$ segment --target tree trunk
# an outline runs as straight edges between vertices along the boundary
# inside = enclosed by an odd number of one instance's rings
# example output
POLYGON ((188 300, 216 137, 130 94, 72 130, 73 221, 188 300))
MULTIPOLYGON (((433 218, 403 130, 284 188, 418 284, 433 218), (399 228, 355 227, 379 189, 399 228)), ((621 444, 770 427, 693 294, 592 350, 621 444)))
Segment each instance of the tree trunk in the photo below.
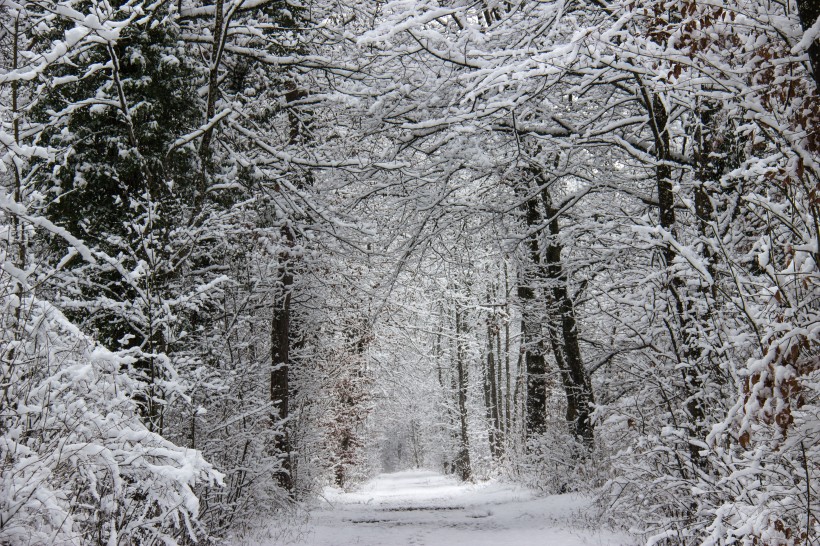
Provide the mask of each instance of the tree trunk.
MULTIPOLYGON (((493 360, 493 356, 491 342, 487 341, 489 346, 487 352, 486 361, 483 370, 483 389, 485 408, 485 415, 487 423, 488 437, 489 448, 494 459, 496 455, 495 451, 496 435, 497 431, 494 425, 493 418, 490 372, 491 363, 493 360)), ((489 325, 488 327, 488 340, 489 338, 489 325)))
POLYGON ((495 393, 495 409, 497 417, 497 424, 499 432, 498 443, 499 449, 503 455, 504 444, 504 440, 506 432, 506 426, 504 414, 504 399, 503 386, 502 363, 501 354, 502 356, 501 334, 500 327, 497 327, 495 334, 496 344, 496 379, 495 384, 496 388, 495 393))
MULTIPOLYGON (((549 225, 550 241, 547 245, 545 254, 547 263, 546 274, 550 282, 552 297, 556 306, 562 337, 563 365, 562 377, 568 405, 567 417, 576 438, 582 441, 588 449, 592 449, 594 438, 591 416, 594 400, 591 383, 583 363, 578 336, 574 305, 569 293, 568 280, 561 261, 562 246, 559 241, 560 229, 558 218, 558 211, 554 209, 551 197, 547 189, 543 188, 540 193, 549 225)), ((556 360, 561 364, 556 353, 556 360)))
MULTIPOLYGON (((287 420, 289 416, 290 377, 289 372, 290 365, 291 303, 291 291, 294 280, 293 273, 293 255, 288 251, 296 245, 296 235, 291 226, 285 226, 281 228, 282 239, 289 248, 280 254, 280 277, 283 290, 274 303, 273 310, 271 353, 272 351, 271 400, 278 411, 278 419, 283 422, 281 433, 277 438, 275 449, 282 459, 281 470, 277 476, 278 483, 293 496, 294 490, 293 474, 295 462, 291 456, 290 427, 287 420)), ((305 125, 297 113, 298 107, 290 107, 288 112, 289 126, 289 145, 304 144, 309 137, 304 131, 305 125)), ((291 103, 307 96, 307 92, 297 87, 294 81, 288 80, 285 85, 287 90, 286 102, 291 103)), ((302 188, 313 183, 311 174, 308 170, 303 177, 296 177, 295 186, 302 188)))
MULTIPOLYGON (((457 426, 457 418, 449 397, 451 393, 455 393, 458 389, 454 373, 450 374, 449 380, 444 374, 445 369, 441 362, 443 354, 442 347, 442 339, 443 327, 440 322, 436 334, 434 349, 434 353, 436 361, 438 382, 442 393, 446 401, 445 408, 447 428, 452 445, 458 445, 458 435, 455 431, 457 426)), ((448 459, 443 462, 443 466, 446 473, 453 473, 455 470, 455 463, 448 459)), ((444 309, 439 309, 439 315, 442 321, 445 314, 444 309)), ((449 456, 450 452, 444 451, 449 456)))
POLYGON ((465 359, 466 359, 464 343, 462 336, 464 332, 462 312, 456 302, 455 322, 456 328, 456 357, 457 395, 460 426, 460 443, 458 453, 455 461, 456 471, 459 477, 466 482, 472 478, 470 459, 467 414, 467 399, 468 379, 465 359))
MULTIPOLYGON (((813 26, 817 21, 820 16, 820 0, 797 0, 797 7, 802 28, 804 32, 813 26)), ((808 52, 809 59, 816 87, 820 93, 820 39, 815 39, 809 47, 808 52)))
MULTIPOLYGON (((549 324, 548 329, 549 340, 551 349, 558 368, 564 392, 567 393, 565 419, 567 423, 571 425, 571 432, 575 430, 579 414, 578 402, 578 398, 569 394, 575 392, 572 379, 565 361, 564 352, 557 327, 549 324)), ((552 297, 549 305, 553 307, 552 297)))
MULTIPOLYGON (((672 244, 668 243, 664 247, 664 261, 668 273, 667 288, 673 300, 680 340, 672 343, 682 346, 676 349, 677 362, 681 369, 687 411, 689 418, 689 434, 693 439, 702 436, 701 428, 705 415, 700 396, 703 388, 695 366, 701 352, 696 340, 692 338, 692 330, 689 323, 688 303, 684 301, 686 284, 672 269, 677 253, 672 244)), ((650 102, 647 96, 647 104, 651 104, 650 114, 657 158, 656 175, 659 209, 659 219, 661 227, 673 237, 677 238, 672 177, 672 169, 670 165, 670 139, 668 125, 669 114, 659 95, 654 94, 650 102)), ((690 441, 689 450, 691 459, 698 464, 703 464, 699 446, 690 441)), ((704 206, 704 194, 699 197, 700 207, 704 206)))
MULTIPOLYGON (((24 226, 17 214, 12 214, 10 218, 13 236, 16 244, 16 261, 15 266, 21 270, 27 270, 26 235, 24 226)), ((19 83, 16 79, 11 82, 12 118, 13 138, 16 145, 20 146, 20 117, 21 113, 19 107, 19 83)), ((20 13, 15 14, 12 42, 12 70, 16 71, 19 67, 20 13)), ((21 166, 16 160, 12 165, 14 176, 13 199, 19 206, 25 206, 23 202, 23 190, 22 179, 20 171, 21 166)), ((23 301, 24 291, 23 283, 15 282, 14 291, 19 301, 23 301)), ((14 310, 15 324, 19 325, 21 317, 21 306, 17 305, 14 310)), ((10 362, 14 361, 14 349, 10 353, 10 362)))
POLYGON ((279 423, 280 431, 276 439, 275 450, 281 459, 281 468, 277 475, 277 480, 282 487, 292 494, 293 490, 291 451, 289 428, 287 422, 289 410, 290 380, 289 376, 290 358, 290 307, 293 276, 290 270, 289 258, 285 252, 280 258, 281 291, 274 300, 271 336, 271 351, 272 367, 270 383, 270 396, 275 412, 273 418, 275 423, 279 423))
POLYGON ((487 333, 487 339, 488 343, 487 350, 487 377, 489 400, 489 410, 491 422, 490 446, 493 457, 497 459, 500 455, 500 428, 498 408, 498 393, 496 373, 496 366, 493 343, 494 330, 492 322, 488 322, 487 333))
MULTIPOLYGON (((211 47, 211 53, 204 121, 208 125, 215 113, 215 108, 219 91, 219 70, 223 48, 223 41, 225 33, 224 10, 224 0, 215 0, 214 7, 215 14, 212 34, 213 38, 213 43, 211 47)), ((207 183, 207 171, 211 162, 212 153, 211 146, 215 125, 209 125, 207 129, 203 132, 198 153, 200 160, 200 172, 197 178, 196 190, 194 198, 194 216, 201 212, 204 205, 205 196, 208 190, 207 183)))
MULTIPOLYGON (((557 214, 548 191, 544 186, 537 197, 531 198, 527 203, 527 225, 532 229, 541 227, 545 219, 549 219, 550 243, 540 243, 536 235, 531 235, 529 242, 531 260, 535 267, 534 278, 540 278, 549 283, 550 298, 554 305, 558 326, 547 325, 550 344, 559 370, 567 401, 566 418, 573 434, 589 448, 593 446, 594 436, 591 417, 594 401, 591 383, 584 367, 579 342, 573 301, 569 294, 568 282, 561 261, 562 248, 558 240, 560 229, 557 214)), ((540 338, 541 328, 534 328, 528 320, 525 325, 531 332, 524 331, 527 347, 528 401, 528 433, 546 430, 546 363, 543 356, 543 342, 540 338), (533 335, 538 335, 538 359, 531 357, 535 353, 531 347, 534 341, 533 335)), ((531 287, 519 287, 519 297, 525 300, 536 300, 536 291, 531 287)))
POLYGON ((422 459, 421 454, 421 446, 420 448, 421 440, 420 436, 421 434, 419 424, 415 419, 411 419, 410 425, 411 429, 411 437, 415 468, 420 468, 422 459))
MULTIPOLYGON (((529 257, 532 271, 523 277, 519 283, 518 292, 522 307, 522 345, 525 351, 526 383, 526 435, 541 434, 546 430, 546 361, 542 350, 540 317, 534 308, 538 306, 536 291, 533 285, 541 266, 541 256, 537 237, 533 233, 528 239, 529 257)), ((541 221, 537 198, 533 197, 526 202, 526 224, 528 228, 536 228, 541 221)))
POLYGON ((508 270, 506 260, 504 264, 505 288, 505 310, 507 319, 505 322, 505 341, 505 349, 504 353, 505 357, 505 372, 506 378, 505 387, 506 391, 505 400, 505 430, 510 434, 512 420, 511 413, 511 381, 510 358, 510 319, 509 296, 510 296, 509 285, 508 270))
POLYGON ((527 423, 526 414, 526 401, 521 399, 524 388, 525 378, 526 373, 524 360, 526 351, 524 347, 523 333, 524 325, 522 319, 518 357, 516 364, 516 377, 513 398, 513 422, 515 423, 517 432, 522 442, 526 442, 527 429, 526 428, 527 423))

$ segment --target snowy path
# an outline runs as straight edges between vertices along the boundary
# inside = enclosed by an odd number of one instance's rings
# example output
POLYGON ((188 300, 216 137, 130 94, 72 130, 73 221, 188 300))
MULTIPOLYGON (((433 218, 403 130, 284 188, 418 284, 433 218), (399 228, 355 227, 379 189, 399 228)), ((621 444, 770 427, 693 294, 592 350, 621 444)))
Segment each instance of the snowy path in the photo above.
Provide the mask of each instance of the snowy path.
POLYGON ((617 546, 631 544, 628 537, 604 531, 584 529, 585 513, 590 501, 576 495, 560 495, 537 498, 531 491, 500 483, 461 484, 452 478, 428 471, 416 470, 379 475, 354 492, 346 493, 331 489, 326 492, 327 504, 315 512, 311 524, 297 544, 301 546, 527 546, 617 546))

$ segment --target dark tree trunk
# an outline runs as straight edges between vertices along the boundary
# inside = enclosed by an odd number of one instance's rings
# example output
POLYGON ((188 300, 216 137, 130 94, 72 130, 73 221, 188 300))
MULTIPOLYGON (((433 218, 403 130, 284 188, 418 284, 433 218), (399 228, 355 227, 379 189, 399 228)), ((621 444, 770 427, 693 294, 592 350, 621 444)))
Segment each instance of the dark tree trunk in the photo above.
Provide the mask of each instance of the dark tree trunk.
MULTIPOLYGON (((547 329, 551 349, 558 368, 563 388, 565 393, 570 393, 574 392, 572 378, 567 367, 562 345, 557 326, 549 325, 547 329)), ((576 397, 572 396, 567 396, 567 400, 565 418, 567 423, 570 423, 573 431, 575 427, 574 423, 578 420, 578 401, 576 397)), ((553 305, 551 297, 549 304, 553 305)))
POLYGON ((410 423, 411 433, 411 438, 415 468, 420 468, 422 460, 421 445, 421 433, 419 423, 413 418, 410 423))
MULTIPOLYGON (((726 160, 719 149, 718 136, 713 130, 715 108, 709 104, 704 104, 699 108, 698 117, 698 127, 695 133, 696 140, 694 157, 695 163, 695 180, 694 199, 698 228, 702 241, 702 249, 701 253, 707 265, 707 270, 712 278, 713 282, 708 292, 712 299, 717 298, 717 271, 715 263, 716 258, 708 242, 716 233, 710 233, 715 219, 715 213, 710 192, 709 186, 718 184, 720 180, 726 160)), ((705 316, 706 321, 710 320, 710 316, 705 316)))
POLYGON ((490 375, 490 363, 493 357, 491 349, 488 349, 486 362, 483 368, 483 395, 485 406, 485 415, 487 423, 489 448, 494 459, 495 457, 496 428, 493 423, 492 399, 490 375))
POLYGON ((489 366, 492 352, 489 348, 485 360, 482 370, 483 397, 485 408, 485 416, 488 426, 488 437, 490 450, 492 451, 495 440, 495 431, 492 425, 492 415, 489 370, 489 366))
POLYGON ((504 352, 505 358, 505 430, 509 438, 512 424, 511 407, 511 380, 510 357, 510 318, 509 299, 510 295, 507 265, 505 261, 504 267, 505 283, 505 307, 506 317, 504 330, 505 334, 505 348, 504 352))
MULTIPOLYGON (((813 26, 820 16, 820 0, 797 0, 797 6, 802 29, 805 31, 813 26)), ((808 50, 808 54, 810 63, 817 89, 820 91, 820 39, 815 39, 810 46, 808 50)))
POLYGON ((274 416, 275 422, 282 423, 280 432, 276 439, 275 452, 282 458, 281 469, 277 475, 277 479, 281 487, 292 493, 293 489, 291 451, 289 429, 287 422, 289 415, 290 379, 289 375, 290 359, 290 314, 291 291, 293 280, 287 253, 283 253, 280 259, 281 291, 274 300, 271 336, 271 351, 272 367, 270 383, 270 397, 275 411, 274 416))
POLYGON ((490 446, 491 452, 494 458, 500 457, 500 428, 498 406, 498 394, 496 372, 496 366, 493 343, 493 337, 495 333, 492 322, 488 322, 487 333, 487 386, 489 418, 491 423, 490 430, 490 446))
MULTIPOLYGON (((526 218, 529 229, 541 228, 544 221, 549 218, 549 243, 533 234, 528 241, 531 261, 535 269, 533 278, 539 279, 549 287, 549 298, 546 293, 542 296, 552 301, 557 324, 545 326, 560 375, 567 402, 566 418, 573 434, 588 447, 592 447, 594 435, 591 417, 594 401, 591 383, 584 367, 579 342, 573 301, 569 295, 568 281, 561 262, 561 247, 558 240, 560 226, 548 190, 543 186, 538 195, 529 199, 526 205, 526 218)), ((547 391, 546 364, 543 354, 542 328, 527 319, 526 302, 525 305, 524 337, 527 344, 527 394, 528 433, 535 433, 545 430, 546 420, 546 395, 547 391)), ((523 302, 536 300, 536 291, 533 287, 519 286, 519 296, 523 302)))
MULTIPOLYGON (((546 427, 546 364, 541 337, 542 333, 539 314, 535 310, 539 303, 533 283, 538 278, 541 265, 541 255, 536 234, 531 234, 527 242, 532 270, 519 281, 518 296, 522 305, 522 345, 525 351, 524 355, 526 371, 526 431, 528 435, 544 433, 546 427)), ((533 197, 526 202, 526 224, 529 229, 539 225, 542 219, 538 206, 538 200, 533 197)))
POLYGON ((554 351, 561 375, 567 400, 567 419, 576 438, 582 441, 588 449, 592 448, 594 439, 593 426, 591 418, 594 402, 594 398, 590 380, 583 363, 580 347, 574 305, 569 292, 568 280, 561 261, 562 246, 559 241, 560 229, 557 210, 553 207, 551 196, 546 188, 542 188, 541 196, 547 218, 550 237, 546 250, 546 272, 559 321, 562 341, 560 350, 556 350, 556 344, 551 336, 554 351))
POLYGON ((513 394, 513 422, 516 424, 518 436, 525 442, 527 434, 526 401, 522 399, 522 393, 525 389, 526 374, 525 357, 526 351, 523 345, 525 341, 523 338, 524 324, 523 319, 520 326, 521 338, 521 344, 516 363, 516 371, 515 386, 513 394))
POLYGON ((460 425, 460 441, 455 463, 457 475, 466 482, 472 478, 469 445, 467 414, 467 398, 468 380, 464 342, 462 338, 464 331, 462 314, 457 302, 455 315, 456 335, 456 366, 458 410, 460 425))
MULTIPOLYGON (((271 383, 271 399, 280 422, 284 422, 274 448, 282 459, 281 470, 277 476, 278 483, 293 496, 294 492, 293 476, 295 471, 290 438, 290 427, 287 421, 289 417, 290 378, 291 320, 291 291, 294 280, 293 273, 293 255, 286 249, 280 256, 280 276, 282 291, 274 301, 273 310, 271 345, 272 362, 271 383)), ((307 124, 300 117, 298 106, 288 108, 289 130, 289 141, 290 145, 305 144, 310 138, 306 130, 307 124)), ((288 104, 302 99, 308 95, 306 91, 297 87, 293 80, 288 80, 285 85, 287 91, 285 97, 288 104)), ((281 229, 282 239, 289 250, 296 245, 296 234, 291 226, 286 226, 281 229)), ((308 171, 295 180, 295 185, 301 188, 312 184, 312 174, 308 171)))
MULTIPOLYGON (((664 260, 668 275, 667 288, 674 302, 678 330, 679 342, 673 341, 678 363, 681 369, 687 411, 689 418, 689 436, 694 439, 700 439, 705 414, 701 398, 703 386, 696 367, 701 352, 696 339, 692 339, 692 331, 685 296, 686 284, 671 268, 678 253, 670 242, 664 245, 664 260)), ((670 154, 671 145, 668 125, 669 113, 659 95, 653 94, 651 100, 645 95, 650 115, 654 137, 657 163, 656 170, 660 226, 674 238, 677 236, 670 154)), ((689 441, 690 458, 697 464, 703 464, 699 446, 695 442, 689 441)), ((701 188, 699 198, 701 210, 705 207, 706 190, 701 188)))
POLYGON ((506 426, 504 414, 504 397, 503 388, 502 361, 501 331, 499 326, 496 331, 496 368, 495 395, 497 422, 497 427, 499 432, 498 439, 498 446, 501 454, 503 454, 504 448, 504 443, 506 431, 506 426))
MULTIPOLYGON (((225 33, 224 25, 224 0, 216 0, 214 4, 215 17, 212 34, 213 42, 211 49, 210 69, 208 79, 208 92, 206 100, 205 117, 205 123, 209 123, 214 116, 217 99, 219 92, 221 56, 223 49, 222 41, 225 33)), ((197 179, 196 191, 194 199, 194 205, 195 215, 202 211, 208 189, 208 183, 207 170, 210 166, 212 155, 211 144, 215 126, 210 124, 203 133, 198 152, 201 165, 201 170, 197 179)))
MULTIPOLYGON (((534 313, 525 310, 523 314, 522 327, 522 342, 524 346, 524 363, 526 379, 526 430, 528 435, 544 433, 546 426, 546 362, 543 352, 543 347, 540 341, 541 330, 534 313)), ((518 292, 524 306, 531 306, 535 304, 535 291, 530 287, 520 286, 518 292)))
MULTIPOLYGON (((441 346, 441 341, 443 328, 440 323, 436 335, 434 349, 434 353, 436 361, 438 382, 442 392, 450 393, 458 391, 454 373, 451 375, 450 381, 446 381, 444 374, 444 367, 441 361, 443 353, 441 346)), ((458 444, 458 439, 455 430, 457 423, 456 415, 449 403, 445 405, 448 429, 450 431, 450 437, 454 444, 458 444)), ((450 473, 454 472, 455 464, 448 459, 443 464, 446 473, 450 473)), ((442 309, 440 315, 444 317, 444 312, 442 309)))
MULTIPOLYGON (((345 484, 346 477, 344 461, 340 460, 337 464, 335 470, 335 482, 338 487, 343 488, 345 484)), ((350 449, 351 441, 349 435, 343 434, 340 444, 340 449, 341 453, 346 453, 350 449)))

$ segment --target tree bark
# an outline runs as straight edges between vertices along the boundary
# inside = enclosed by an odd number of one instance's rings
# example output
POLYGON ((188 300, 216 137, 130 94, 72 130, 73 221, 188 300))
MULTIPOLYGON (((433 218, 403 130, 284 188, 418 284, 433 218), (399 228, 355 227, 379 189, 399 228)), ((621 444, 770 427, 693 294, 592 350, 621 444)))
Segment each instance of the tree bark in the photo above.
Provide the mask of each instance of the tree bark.
POLYGON ((487 384, 489 417, 491 422, 490 431, 490 446, 491 452, 494 458, 500 457, 500 428, 498 406, 498 393, 496 373, 496 364, 494 352, 493 341, 494 331, 492 322, 489 320, 487 328, 487 384))
MULTIPOLYGON (((538 306, 537 292, 533 284, 538 277, 541 264, 541 254, 536 234, 531 234, 528 239, 529 258, 532 270, 519 281, 518 295, 522 305, 522 345, 525 349, 526 385, 526 435, 541 434, 546 430, 546 361, 543 353, 541 339, 542 332, 539 314, 533 309, 538 306)), ((530 229, 536 228, 542 220, 537 198, 532 196, 525 204, 526 226, 530 229)))
POLYGON ((496 379, 495 384, 496 388, 495 393, 497 424, 499 432, 498 443, 499 449, 503 455, 504 445, 504 440, 506 432, 506 425, 504 415, 504 397, 503 386, 502 363, 502 359, 501 330, 498 326, 495 333, 496 345, 496 379))
MULTIPOLYGON (((211 52, 205 113, 205 123, 209 123, 214 116, 217 97, 219 90, 219 70, 223 49, 223 43, 225 31, 224 26, 224 0, 215 0, 214 8, 215 12, 214 25, 212 33, 213 41, 211 52)), ((196 187, 196 191, 194 199, 194 217, 202 210, 207 190, 207 173, 212 155, 211 144, 215 126, 211 124, 203 133, 198 152, 201 165, 196 187)))
MULTIPOLYGON (((567 278, 561 262, 560 227, 558 220, 558 211, 554 209, 550 195, 546 187, 542 187, 537 195, 528 200, 526 207, 526 222, 531 229, 541 228, 544 221, 548 220, 549 242, 541 241, 533 234, 529 239, 530 258, 535 270, 533 277, 542 280, 549 288, 549 299, 553 304, 557 325, 546 325, 549 340, 560 375, 567 402, 566 419, 574 436, 591 450, 594 440, 594 429, 591 417, 594 401, 591 383, 584 367, 579 341, 573 301, 570 297, 567 278)), ((543 354, 540 326, 536 328, 532 326, 531 321, 525 321, 525 336, 527 347, 528 401, 528 433, 535 433, 546 430, 546 364, 543 354), (540 351, 536 359, 531 347, 536 334, 540 351)), ((521 286, 519 290, 519 297, 526 301, 536 300, 536 291, 531 287, 521 286)))
POLYGON ((505 349, 504 353, 505 357, 505 419, 505 429, 509 435, 511 428, 512 419, 511 414, 511 380, 510 357, 510 317, 509 298, 510 294, 509 285, 508 270, 506 260, 504 264, 505 292, 505 310, 507 319, 505 322, 505 326, 504 330, 505 334, 505 349))
POLYGON ((550 237, 546 250, 546 273, 551 289, 552 298, 556 307, 562 338, 562 348, 563 358, 559 359, 560 350, 556 352, 554 343, 553 347, 562 376, 567 402, 567 419, 570 423, 575 437, 583 442, 588 449, 593 448, 594 436, 591 414, 593 410, 594 398, 590 380, 585 368, 580 348, 574 304, 570 295, 567 276, 561 261, 562 246, 559 241, 560 229, 558 218, 558 211, 554 208, 549 191, 544 187, 541 191, 541 197, 547 218, 550 237))
POLYGON ((467 416, 467 399, 468 377, 466 366, 466 357, 463 336, 464 331, 462 311, 456 302, 455 320, 456 332, 456 366, 457 388, 457 397, 460 427, 460 443, 458 452, 455 462, 456 472, 462 480, 467 481, 472 478, 469 444, 467 416))
MULTIPOLYGON (((696 340, 692 338, 692 331, 684 292, 686 288, 685 282, 671 269, 678 252, 670 242, 664 245, 664 261, 668 272, 667 289, 673 300, 681 347, 676 349, 678 364, 681 368, 686 408, 689 418, 689 434, 693 439, 702 436, 702 426, 705 414, 701 399, 703 387, 695 365, 701 352, 696 340)), ((669 115, 665 105, 658 94, 653 94, 650 101, 646 96, 654 137, 657 163, 656 170, 660 226, 674 238, 677 237, 676 222, 670 153, 671 145, 668 125, 669 115)), ((689 445, 690 458, 697 464, 704 464, 700 454, 700 448, 690 440, 689 445)), ((704 208, 704 199, 709 198, 702 193, 699 198, 700 208, 704 208)))
MULTIPOLYGON (((797 0, 797 5, 801 26, 804 32, 813 26, 817 21, 820 16, 820 0, 797 0)), ((809 59, 817 91, 820 91, 820 39, 815 39, 809 47, 808 52, 809 59)))
MULTIPOLYGON (((274 302, 273 311, 271 353, 272 351, 271 400, 278 412, 278 419, 283 423, 281 433, 277 438, 275 448, 282 460, 281 470, 277 476, 278 483, 292 495, 294 494, 294 480, 295 462, 292 457, 292 448, 290 440, 290 427, 287 421, 289 415, 290 380, 291 292, 294 280, 293 271, 293 256, 290 251, 296 244, 296 234, 291 226, 286 225, 281 228, 280 232, 287 249, 279 255, 282 290, 274 302)), ((298 107, 290 107, 288 112, 289 128, 289 145, 304 144, 310 137, 304 132, 305 125, 297 113, 298 107)), ((292 80, 288 80, 285 85, 287 90, 285 101, 289 104, 306 96, 308 92, 298 88, 292 80)), ((300 188, 311 185, 313 181, 309 170, 304 177, 297 177, 295 185, 300 188)), ((221 16, 218 11, 217 17, 221 25, 221 16)), ((342 448, 343 452, 348 448, 346 443, 342 448)))
MULTIPOLYGON (((274 449, 281 459, 281 467, 276 477, 279 485, 292 494, 293 490, 291 451, 289 428, 287 422, 289 414, 290 378, 289 374, 290 362, 290 331, 291 313, 290 309, 293 275, 290 269, 289 257, 285 251, 280 258, 281 291, 277 294, 273 306, 271 337, 271 352, 272 368, 270 382, 270 396, 275 412, 273 417, 275 422, 279 423, 280 430, 276 438, 274 449)), ((289 243, 294 239, 290 234, 289 243)))
MULTIPOLYGON (((486 361, 483 367, 483 389, 485 408, 485 415, 487 423, 488 439, 489 448, 494 459, 495 457, 496 429, 493 422, 492 399, 490 373, 490 366, 493 359, 492 348, 488 347, 486 357, 486 361)), ((489 325, 488 327, 488 340, 489 338, 489 325)), ((492 343, 488 341, 488 345, 492 343)))
MULTIPOLYGON (((24 271, 27 267, 25 232, 24 226, 17 215, 11 215, 11 223, 16 245, 16 261, 15 266, 24 271)), ((15 144, 20 145, 20 111, 18 102, 19 98, 19 83, 16 79, 11 82, 12 116, 13 137, 15 144)), ((20 13, 15 15, 12 43, 12 70, 17 70, 19 61, 20 13)), ((14 176, 13 199, 19 205, 23 206, 23 189, 19 163, 15 161, 12 165, 14 176)), ((14 290, 18 300, 23 301, 23 285, 17 281, 14 290)), ((15 324, 20 324, 21 312, 21 306, 17 305, 14 310, 15 324)), ((11 355, 15 354, 12 349, 11 355)), ((14 361, 13 357, 9 360, 14 361)))

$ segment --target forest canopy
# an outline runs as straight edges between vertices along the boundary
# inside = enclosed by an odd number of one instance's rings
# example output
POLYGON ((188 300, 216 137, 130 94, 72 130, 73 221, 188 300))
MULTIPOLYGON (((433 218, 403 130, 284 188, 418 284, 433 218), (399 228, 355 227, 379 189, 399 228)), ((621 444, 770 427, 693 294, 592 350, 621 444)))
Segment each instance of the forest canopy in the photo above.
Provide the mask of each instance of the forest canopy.
POLYGON ((497 477, 549 492, 581 491, 594 496, 604 521, 651 545, 812 544, 820 540, 817 501, 820 477, 820 4, 815 0, 479 0, 176 0, 0 0, 0 544, 218 544, 273 520, 291 526, 327 484, 347 489, 380 472, 422 466, 469 481, 497 477))

